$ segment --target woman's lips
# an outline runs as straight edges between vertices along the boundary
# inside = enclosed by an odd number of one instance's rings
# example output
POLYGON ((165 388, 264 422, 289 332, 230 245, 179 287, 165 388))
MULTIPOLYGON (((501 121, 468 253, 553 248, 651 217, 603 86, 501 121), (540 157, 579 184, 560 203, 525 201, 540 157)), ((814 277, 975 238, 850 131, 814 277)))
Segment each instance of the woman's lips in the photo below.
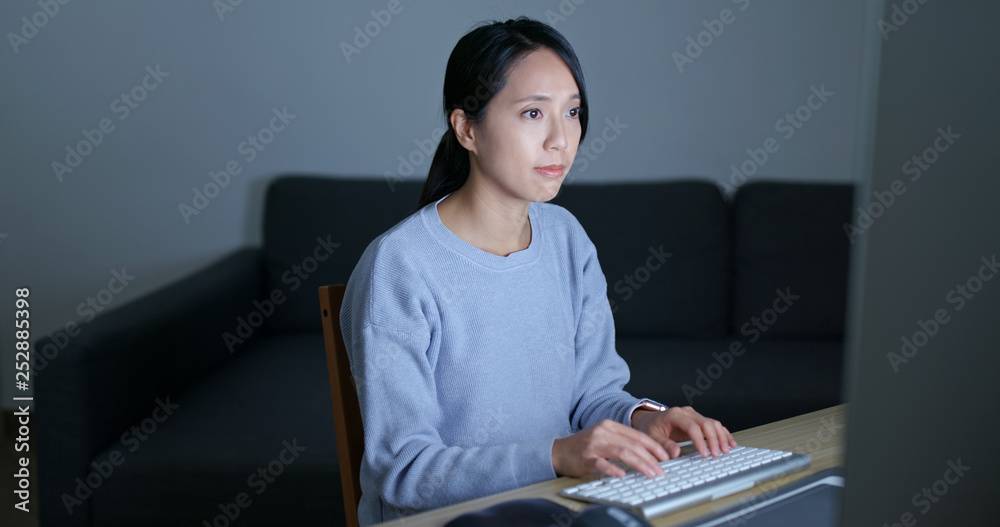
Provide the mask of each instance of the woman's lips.
POLYGON ((562 176, 564 168, 564 165, 550 165, 543 167, 535 167, 534 170, 538 173, 546 177, 555 178, 562 176))

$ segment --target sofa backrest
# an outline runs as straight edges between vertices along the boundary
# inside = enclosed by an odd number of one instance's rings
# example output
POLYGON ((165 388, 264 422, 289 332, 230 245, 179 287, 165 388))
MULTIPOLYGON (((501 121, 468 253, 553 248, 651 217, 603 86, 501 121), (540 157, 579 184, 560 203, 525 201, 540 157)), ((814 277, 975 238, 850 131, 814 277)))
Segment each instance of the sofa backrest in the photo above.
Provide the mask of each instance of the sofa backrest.
POLYGON ((317 288, 321 286, 347 282, 363 252, 373 239, 403 219, 416 209, 423 179, 395 183, 391 188, 383 179, 343 179, 324 177, 285 176, 275 179, 268 188, 264 212, 263 245, 265 273, 265 289, 261 298, 269 298, 273 291, 280 291, 287 299, 275 309, 264 325, 268 331, 321 330, 317 288))
POLYGON ((608 292, 615 318, 617 336, 624 337, 668 336, 718 336, 727 334, 730 300, 731 274, 729 209, 718 187, 706 181, 672 180, 668 182, 564 185, 559 195, 553 202, 563 206, 576 216, 597 248, 599 260, 608 282, 608 292))
POLYGON ((844 331, 850 243, 843 226, 851 222, 854 186, 845 184, 821 184, 757 182, 744 185, 736 193, 733 202, 733 262, 734 268, 732 326, 734 334, 749 338, 800 337, 842 339, 844 331))
MULTIPOLYGON (((852 185, 793 183, 747 183, 729 203, 714 183, 689 179, 647 183, 565 184, 553 202, 565 207, 577 217, 594 243, 607 281, 619 337, 707 337, 744 334, 743 326, 773 306, 779 289, 798 297, 760 337, 843 337, 849 243, 842 226, 850 221, 853 193, 852 185)), ((264 218, 265 299, 278 290, 287 300, 268 317, 266 330, 320 330, 317 289, 321 285, 346 283, 365 248, 372 240, 415 210, 423 179, 395 183, 392 188, 380 179, 285 176, 274 180, 267 191, 264 218)))

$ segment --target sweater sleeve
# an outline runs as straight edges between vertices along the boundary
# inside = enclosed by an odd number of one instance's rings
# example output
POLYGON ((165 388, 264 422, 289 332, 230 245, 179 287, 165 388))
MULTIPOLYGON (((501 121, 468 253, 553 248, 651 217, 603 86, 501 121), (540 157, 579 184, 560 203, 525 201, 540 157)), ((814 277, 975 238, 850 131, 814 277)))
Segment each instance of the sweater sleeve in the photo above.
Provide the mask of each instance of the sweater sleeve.
POLYGON ((630 377, 628 366, 615 349, 615 334, 614 321, 607 295, 607 282, 597 258, 596 248, 579 227, 583 240, 580 244, 583 253, 582 278, 580 282, 580 294, 582 302, 576 333, 577 373, 575 388, 575 403, 570 418, 575 430, 581 430, 604 419, 609 419, 631 426, 631 410, 640 400, 623 390, 630 377))
MULTIPOLYGON (((365 436, 365 449, 362 472, 370 474, 372 486, 383 502, 403 516, 555 478, 551 457, 553 438, 513 444, 465 447, 445 444, 439 432, 444 425, 435 380, 432 340, 436 338, 434 324, 436 310, 433 299, 417 276, 407 270, 404 259, 389 260, 383 272, 371 271, 377 264, 361 262, 349 284, 341 321, 357 385, 365 436)), ((483 430, 487 434, 489 425, 484 415, 483 430)))

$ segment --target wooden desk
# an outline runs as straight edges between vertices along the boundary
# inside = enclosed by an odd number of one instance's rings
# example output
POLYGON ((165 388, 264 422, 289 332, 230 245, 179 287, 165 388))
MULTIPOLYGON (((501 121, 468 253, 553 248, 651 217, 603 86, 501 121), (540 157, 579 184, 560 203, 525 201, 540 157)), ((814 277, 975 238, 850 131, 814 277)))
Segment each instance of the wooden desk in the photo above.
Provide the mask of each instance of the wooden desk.
MULTIPOLYGON (((808 469, 763 484, 727 497, 652 519, 650 523, 659 527, 676 525, 743 501, 752 502, 758 496, 801 478, 828 468, 843 465, 844 444, 846 436, 846 404, 734 433, 734 437, 740 445, 789 451, 809 455, 812 461, 808 469)), ((544 498, 554 501, 574 510, 582 510, 588 503, 566 499, 556 495, 560 490, 597 477, 586 479, 563 477, 438 509, 381 524, 385 526, 395 525, 418 526, 441 526, 456 517, 467 512, 480 510, 504 501, 528 498, 544 498)), ((694 449, 689 446, 683 449, 684 454, 694 449)))

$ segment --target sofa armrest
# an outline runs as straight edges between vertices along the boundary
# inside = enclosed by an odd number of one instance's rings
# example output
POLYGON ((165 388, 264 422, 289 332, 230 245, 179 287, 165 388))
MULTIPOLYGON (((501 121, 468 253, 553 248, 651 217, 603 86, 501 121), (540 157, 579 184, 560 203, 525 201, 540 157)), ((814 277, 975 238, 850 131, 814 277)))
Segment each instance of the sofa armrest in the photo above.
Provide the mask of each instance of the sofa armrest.
MULTIPOLYGON (((260 300, 264 275, 260 248, 239 249, 211 265, 157 291, 97 317, 79 328, 79 333, 64 341, 58 355, 36 363, 36 413, 42 522, 64 525, 89 525, 90 504, 85 498, 68 513, 63 498, 64 493, 77 499, 77 478, 86 481, 94 457, 120 441, 121 434, 150 415, 159 401, 182 405, 176 397, 184 388, 215 371, 240 352, 231 353, 221 335, 234 331, 236 317, 248 313, 254 300, 260 300)), ((36 342, 35 353, 54 343, 48 336, 36 342)))

